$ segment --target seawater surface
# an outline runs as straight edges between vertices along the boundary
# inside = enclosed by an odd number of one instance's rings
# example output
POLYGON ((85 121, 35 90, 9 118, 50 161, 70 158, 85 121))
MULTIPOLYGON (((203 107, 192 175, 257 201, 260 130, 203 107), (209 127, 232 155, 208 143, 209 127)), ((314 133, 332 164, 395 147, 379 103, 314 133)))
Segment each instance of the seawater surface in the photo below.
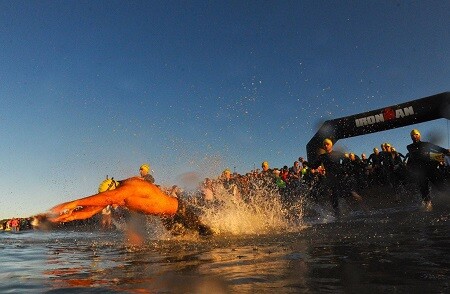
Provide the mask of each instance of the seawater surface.
MULTIPOLYGON (((94 229, 78 231, 26 231, 18 233, 0 232, 0 293, 274 293, 376 293, 386 292, 403 293, 450 293, 450 255, 449 202, 447 195, 435 200, 434 211, 424 212, 415 197, 399 203, 390 200, 381 205, 375 200, 368 204, 369 209, 365 211, 340 203, 348 209, 338 218, 331 217, 326 207, 309 208, 313 213, 304 212, 301 224, 273 225, 263 230, 257 226, 247 234, 242 232, 236 233, 236 222, 228 232, 224 226, 217 235, 210 237, 201 237, 194 235, 175 237, 154 230, 154 220, 149 221, 144 243, 138 246, 128 244, 125 230, 105 231, 94 229)), ((210 222, 219 222, 220 218, 210 218, 210 222)), ((228 216, 223 216, 224 222, 229 221, 228 216)), ((233 217, 238 224, 239 217, 233 217)))

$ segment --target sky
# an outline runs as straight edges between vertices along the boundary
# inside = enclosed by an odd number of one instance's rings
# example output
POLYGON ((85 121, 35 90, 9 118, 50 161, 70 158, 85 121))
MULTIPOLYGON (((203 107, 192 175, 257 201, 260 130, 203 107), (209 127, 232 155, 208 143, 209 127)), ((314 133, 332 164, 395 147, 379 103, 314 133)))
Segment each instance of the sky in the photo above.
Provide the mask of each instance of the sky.
MULTIPOLYGON (((248 172, 267 160, 271 167, 291 166, 299 156, 306 157, 306 145, 324 121, 410 101, 450 90, 450 32, 450 1, 83 1, 0 1, 0 218, 25 217, 46 211, 56 204, 96 193, 99 183, 107 176, 122 179, 137 175, 141 163, 149 163, 157 183, 167 186, 176 184, 187 189, 206 177, 216 177, 226 168, 241 173, 248 172)), ((449 120, 441 119, 426 123, 338 141, 336 146, 350 152, 370 154, 373 147, 389 142, 404 154, 410 141, 409 131, 418 127, 424 138, 449 149, 449 120)))

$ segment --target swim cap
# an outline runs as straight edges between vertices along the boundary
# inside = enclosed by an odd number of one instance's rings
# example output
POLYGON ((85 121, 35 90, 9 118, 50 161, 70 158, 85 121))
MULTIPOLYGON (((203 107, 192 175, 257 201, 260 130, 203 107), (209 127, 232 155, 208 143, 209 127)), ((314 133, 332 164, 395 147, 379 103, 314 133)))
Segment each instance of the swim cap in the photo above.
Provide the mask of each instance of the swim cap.
POLYGON ((323 140, 323 144, 328 143, 331 145, 333 145, 333 141, 332 143, 331 139, 327 138, 323 140))
POLYGON ((140 166, 140 170, 142 170, 146 172, 147 172, 151 169, 150 168, 149 164, 144 164, 140 166))
POLYGON ((101 182, 98 188, 98 191, 99 193, 104 192, 110 190, 114 190, 119 184, 118 182, 113 179, 105 179, 105 180, 101 182))
POLYGON ((413 129, 410 134, 412 136, 418 134, 420 137, 420 133, 419 130, 415 129, 413 129))

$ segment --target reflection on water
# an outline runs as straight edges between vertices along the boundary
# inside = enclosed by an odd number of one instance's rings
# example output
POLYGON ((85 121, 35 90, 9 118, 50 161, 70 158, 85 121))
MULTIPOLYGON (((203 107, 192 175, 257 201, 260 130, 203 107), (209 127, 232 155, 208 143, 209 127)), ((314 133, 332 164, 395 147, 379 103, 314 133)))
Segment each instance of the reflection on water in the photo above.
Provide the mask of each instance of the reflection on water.
POLYGON ((435 210, 427 214, 413 201, 387 207, 383 206, 374 207, 366 214, 354 209, 339 219, 325 221, 310 217, 309 221, 287 231, 286 224, 293 226, 289 221, 282 226, 275 225, 278 221, 268 221, 272 231, 259 233, 254 231, 249 234, 236 234, 225 232, 223 226, 220 235, 208 238, 200 238, 196 236, 176 237, 162 234, 155 236, 155 231, 160 230, 154 220, 149 220, 148 236, 142 246, 130 246, 125 242, 126 234, 121 231, 66 232, 44 232, 0 233, 1 262, 0 277, 1 281, 0 292, 45 292, 84 293, 88 292, 151 293, 265 293, 274 291, 284 293, 337 293, 341 292, 358 293, 382 292, 449 293, 450 237, 448 200, 444 199, 435 202, 435 210))

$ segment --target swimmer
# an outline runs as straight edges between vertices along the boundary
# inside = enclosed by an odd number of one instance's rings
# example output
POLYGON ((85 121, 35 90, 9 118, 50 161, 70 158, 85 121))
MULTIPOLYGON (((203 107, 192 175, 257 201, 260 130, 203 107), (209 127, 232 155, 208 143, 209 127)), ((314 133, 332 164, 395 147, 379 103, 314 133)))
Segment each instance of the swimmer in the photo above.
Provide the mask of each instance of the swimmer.
POLYGON ((437 153, 441 153, 445 155, 450 155, 450 150, 428 142, 421 141, 421 134, 417 129, 413 129, 410 134, 413 143, 407 146, 407 148, 409 155, 407 163, 407 167, 412 174, 413 177, 418 184, 422 199, 422 203, 426 211, 432 211, 432 206, 430 192, 430 181, 439 189, 443 189, 443 180, 437 169, 437 162, 431 159, 430 154, 432 152, 437 153))
POLYGON ((142 164, 139 170, 141 178, 153 184, 155 182, 154 178, 150 173, 150 168, 149 164, 142 164))
POLYGON ((345 159, 345 155, 341 152, 333 150, 333 142, 329 138, 323 140, 323 148, 325 153, 319 155, 318 160, 312 165, 313 169, 317 169, 319 166, 323 166, 326 170, 325 185, 329 188, 330 194, 330 198, 332 206, 336 213, 338 213, 338 200, 342 186, 341 185, 341 180, 345 173, 341 162, 345 159))
POLYGON ((166 218, 173 218, 184 226, 189 229, 196 230, 202 235, 208 235, 212 234, 211 228, 201 223, 198 217, 180 200, 165 193, 155 185, 138 177, 135 177, 120 181, 118 187, 112 190, 105 191, 94 195, 63 203, 56 206, 50 209, 50 213, 49 220, 55 223, 62 222, 67 222, 75 220, 87 219, 102 211, 107 205, 115 205, 128 208, 130 210, 150 215, 156 215, 166 218))
MULTIPOLYGON (((325 169, 325 184, 329 190, 330 194, 331 203, 334 210, 337 215, 339 214, 339 205, 338 200, 340 196, 347 192, 356 200, 361 203, 362 199, 355 191, 344 191, 346 186, 345 171, 342 163, 346 158, 344 153, 337 151, 333 150, 333 143, 331 139, 327 138, 323 142, 323 148, 325 153, 319 155, 317 160, 312 167, 316 169, 322 165, 325 169)), ((365 209, 366 210, 365 206, 361 206, 365 209)))

